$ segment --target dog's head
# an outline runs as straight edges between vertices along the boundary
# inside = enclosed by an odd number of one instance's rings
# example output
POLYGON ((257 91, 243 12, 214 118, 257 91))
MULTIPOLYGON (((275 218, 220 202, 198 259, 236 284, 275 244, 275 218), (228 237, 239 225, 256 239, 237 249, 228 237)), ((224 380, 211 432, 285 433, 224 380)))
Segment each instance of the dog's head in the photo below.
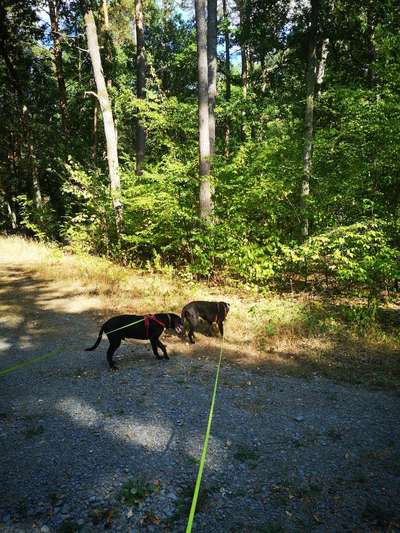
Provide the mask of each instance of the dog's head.
POLYGON ((225 302, 221 302, 222 305, 224 310, 224 317, 225 319, 230 309, 230 304, 225 302))
POLYGON ((179 336, 183 335, 184 331, 184 327, 182 319, 178 315, 174 314, 170 314, 171 319, 172 327, 176 332, 179 336))

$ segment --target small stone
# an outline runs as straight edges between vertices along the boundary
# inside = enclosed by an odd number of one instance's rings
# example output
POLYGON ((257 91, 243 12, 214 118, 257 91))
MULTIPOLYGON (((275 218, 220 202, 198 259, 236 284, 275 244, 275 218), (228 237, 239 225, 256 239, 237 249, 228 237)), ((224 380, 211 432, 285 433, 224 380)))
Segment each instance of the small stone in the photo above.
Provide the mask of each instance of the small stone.
POLYGON ((40 532, 43 533, 49 533, 50 531, 49 527, 46 525, 45 525, 41 527, 40 532))
POLYGON ((294 418, 297 422, 301 422, 304 421, 304 416, 299 415, 299 416, 294 417, 294 418))

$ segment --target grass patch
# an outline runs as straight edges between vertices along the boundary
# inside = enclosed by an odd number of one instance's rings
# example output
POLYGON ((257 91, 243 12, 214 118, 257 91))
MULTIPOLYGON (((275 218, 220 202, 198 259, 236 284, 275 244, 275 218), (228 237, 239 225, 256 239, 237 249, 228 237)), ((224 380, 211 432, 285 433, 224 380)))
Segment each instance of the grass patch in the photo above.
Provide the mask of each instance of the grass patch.
POLYGON ((134 506, 138 505, 142 502, 151 494, 159 490, 159 485, 155 483, 151 483, 145 480, 144 476, 138 476, 133 479, 127 481, 123 486, 119 494, 119 500, 123 503, 130 506, 134 506))
POLYGON ((29 428, 25 431, 25 438, 28 439, 33 438, 40 435, 44 433, 45 430, 43 426, 41 425, 36 425, 38 426, 33 426, 29 428))
POLYGON ((234 454, 234 458, 239 461, 242 462, 247 463, 249 467, 254 468, 255 468, 259 459, 259 454, 256 450, 243 446, 239 446, 237 450, 234 454))
POLYGON ((76 533, 80 530, 80 526, 75 522, 71 520, 67 519, 68 520, 64 520, 57 530, 57 533, 76 533))
POLYGON ((99 507, 92 510, 90 514, 90 518, 93 525, 97 526, 98 525, 103 525, 104 529, 112 529, 113 521, 116 516, 117 516, 118 512, 116 508, 112 507, 99 507))

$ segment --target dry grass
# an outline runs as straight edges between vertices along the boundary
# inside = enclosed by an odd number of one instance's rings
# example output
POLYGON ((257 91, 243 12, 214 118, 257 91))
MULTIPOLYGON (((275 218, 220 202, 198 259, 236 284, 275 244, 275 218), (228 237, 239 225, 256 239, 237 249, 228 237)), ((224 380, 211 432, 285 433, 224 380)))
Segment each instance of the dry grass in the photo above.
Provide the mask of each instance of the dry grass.
MULTIPOLYGON (((400 379, 399 327, 400 321, 399 306, 393 302, 380 308, 378 323, 365 321, 365 302, 325 299, 304 294, 259 296, 256 292, 225 286, 212 286, 183 279, 170 268, 161 273, 121 267, 101 258, 69 255, 56 247, 48 246, 17 237, 0 237, 0 263, 18 266, 42 279, 57 283, 84 298, 96 296, 99 319, 122 313, 145 313, 163 311, 179 312, 185 303, 194 299, 225 300, 232 305, 226 326, 225 357, 235 363, 264 372, 278 372, 286 375, 305 376, 322 375, 335 380, 388 389, 399 389, 400 379)), ((219 350, 219 339, 206 337, 199 333, 199 341, 194 347, 173 341, 179 353, 193 357, 217 357, 219 350)))

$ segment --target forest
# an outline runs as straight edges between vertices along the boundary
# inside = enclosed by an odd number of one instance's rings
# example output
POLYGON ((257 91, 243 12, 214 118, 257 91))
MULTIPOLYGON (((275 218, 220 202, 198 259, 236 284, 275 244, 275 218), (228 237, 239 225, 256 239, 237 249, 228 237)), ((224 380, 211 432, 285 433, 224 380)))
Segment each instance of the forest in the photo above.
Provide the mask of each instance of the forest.
POLYGON ((400 4, 394 0, 355 2, 348 0, 194 0, 113 0, 109 1, 5 0, 0 7, 0 231, 11 234, 22 233, 44 241, 57 242, 69 250, 106 257, 125 265, 152 265, 156 268, 171 268, 185 277, 295 290, 304 287, 320 291, 360 291, 374 303, 382 291, 397 290, 399 278, 400 112, 400 4))
POLYGON ((400 0, 0 0, 0 530, 5 532, 78 533, 114 532, 155 533, 200 533, 398 533, 400 529, 400 201, 400 0))

